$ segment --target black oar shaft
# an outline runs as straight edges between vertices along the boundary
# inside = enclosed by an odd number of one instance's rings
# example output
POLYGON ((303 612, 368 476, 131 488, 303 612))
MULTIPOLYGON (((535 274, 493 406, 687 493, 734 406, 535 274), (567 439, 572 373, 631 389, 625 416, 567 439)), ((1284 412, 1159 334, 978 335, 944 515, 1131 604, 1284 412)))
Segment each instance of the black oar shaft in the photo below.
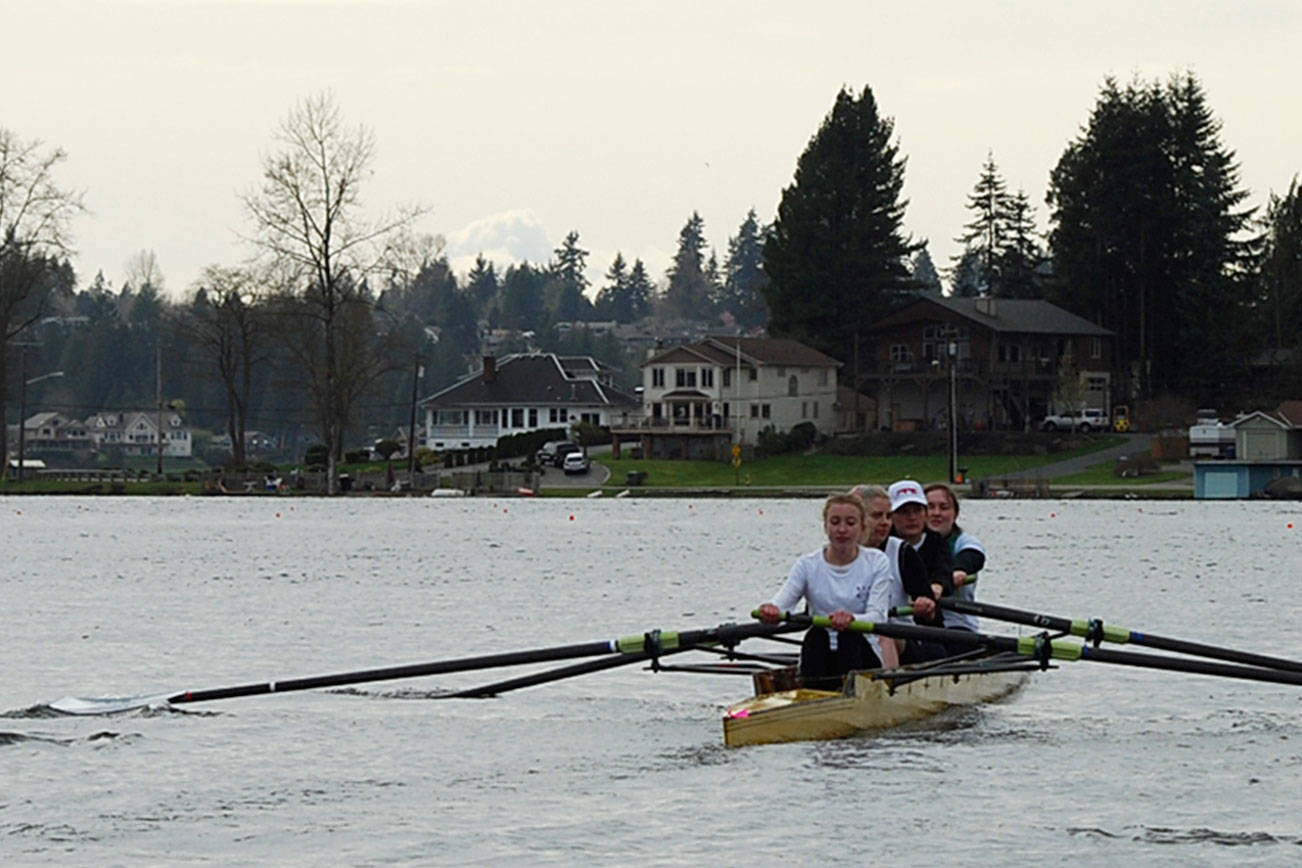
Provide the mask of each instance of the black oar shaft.
POLYGON ((169 703, 186 703, 324 688, 377 681, 418 677, 604 655, 617 655, 611 665, 630 659, 645 659, 702 644, 719 644, 730 645, 750 637, 767 636, 799 629, 793 625, 726 624, 711 628, 679 632, 653 630, 647 633, 609 640, 456 659, 232 686, 179 692, 166 698, 169 703))
POLYGON ((192 691, 185 691, 167 698, 170 703, 198 702, 238 697, 316 689, 377 681, 417 677, 608 654, 615 650, 610 640, 549 648, 512 652, 442 661, 380 668, 192 691))
MULTIPOLYGON (((1088 660, 1153 669, 1202 674, 1273 683, 1302 685, 1302 673, 1160 655, 1110 650, 1054 640, 1046 636, 1005 637, 959 630, 951 630, 893 623, 879 623, 855 620, 851 622, 849 629, 897 638, 914 638, 956 644, 979 645, 999 650, 1012 651, 1027 657, 1059 660, 1088 660)), ((824 616, 789 615, 787 619, 792 622, 824 627, 830 627, 830 619, 824 616)))
MULTIPOLYGON (((1302 672, 1302 662, 1298 661, 1202 643, 1150 634, 1099 622, 1099 632, 1102 639, 1122 644, 1127 643, 1247 665, 1297 672, 1302 672)), ((1031 612, 988 603, 941 598, 940 605, 945 608, 964 613, 1033 626, 1083 637, 1091 637, 1094 623, 1031 612)))

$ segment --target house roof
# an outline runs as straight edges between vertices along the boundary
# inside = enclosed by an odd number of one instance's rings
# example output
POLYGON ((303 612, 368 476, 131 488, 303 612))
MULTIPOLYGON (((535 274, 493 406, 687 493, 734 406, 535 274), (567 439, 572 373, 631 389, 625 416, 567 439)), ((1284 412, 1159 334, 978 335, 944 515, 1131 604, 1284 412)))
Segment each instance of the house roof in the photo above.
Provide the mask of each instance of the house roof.
MULTIPOLYGON (((591 379, 567 375, 564 361, 553 353, 508 356, 497 361, 495 376, 487 382, 481 370, 422 400, 420 404, 444 407, 523 405, 564 406, 636 406, 641 403, 630 394, 591 379)), ((589 370, 599 370, 600 363, 593 360, 589 370)))
POLYGON ((1302 428, 1302 400, 1290 400, 1282 402, 1275 410, 1274 413, 1294 428, 1302 428))
POLYGON ((783 338, 761 338, 726 336, 708 336, 702 341, 672 347, 650 357, 642 365, 699 359, 723 366, 733 365, 740 354, 741 361, 748 366, 766 365, 800 367, 840 367, 841 362, 793 339, 783 338))
POLYGON ((1011 333, 1098 336, 1112 336, 1113 332, 1045 300, 926 297, 918 300, 880 321, 871 328, 875 331, 922 319, 933 305, 996 332, 1011 333), (992 301, 993 306, 989 313, 986 309, 992 301))

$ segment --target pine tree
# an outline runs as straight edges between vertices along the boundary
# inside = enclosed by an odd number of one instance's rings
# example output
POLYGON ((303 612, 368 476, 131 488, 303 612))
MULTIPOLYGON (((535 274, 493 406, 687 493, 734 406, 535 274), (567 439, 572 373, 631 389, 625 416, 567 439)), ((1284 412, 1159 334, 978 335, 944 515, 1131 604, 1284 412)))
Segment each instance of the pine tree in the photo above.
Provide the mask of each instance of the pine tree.
POLYGON ((901 197, 905 163, 892 139, 894 122, 881 116, 871 90, 867 87, 857 96, 846 88, 839 92, 831 110, 798 161, 794 182, 783 191, 777 218, 765 245, 764 270, 770 280, 765 295, 770 311, 769 330, 775 335, 797 338, 841 360, 852 357, 854 339, 887 313, 909 286, 908 258, 920 247, 903 235, 902 226, 906 203, 901 197))
POLYGON ((640 258, 635 260, 628 278, 628 289, 631 315, 633 321, 641 319, 650 315, 656 292, 647 272, 644 264, 640 258))
POLYGON ((1175 391, 1208 402, 1232 388, 1230 380, 1241 357, 1247 304, 1243 277, 1244 241, 1236 238, 1251 216, 1237 208, 1243 197, 1233 156, 1219 142, 1219 128, 1193 75, 1174 78, 1168 85, 1135 82, 1124 88, 1108 78, 1083 133, 1069 145, 1052 173, 1048 200, 1051 210, 1052 296, 1056 302, 1115 331, 1120 367, 1131 372, 1134 391, 1141 396, 1175 391))
POLYGON ((623 323, 631 322, 633 318, 627 265, 621 253, 617 253, 605 276, 608 283, 599 291, 595 304, 595 311, 598 319, 608 319, 623 323))
POLYGON ((749 328, 762 325, 767 321, 768 313, 763 294, 767 278, 763 269, 763 253, 765 233, 760 225, 754 208, 752 208, 739 228, 737 235, 729 239, 727 256, 723 267, 725 308, 731 312, 741 326, 749 328))
POLYGON ((477 315, 481 317, 486 317, 488 312, 495 302, 500 288, 498 278, 493 263, 487 261, 481 253, 476 256, 475 265, 467 276, 467 291, 474 304, 477 315))
POLYGON ((1024 191, 1019 190, 1017 194, 1009 198, 1004 243, 999 251, 996 268, 998 275, 999 295, 1010 298, 1034 299, 1043 297, 1039 274, 1044 258, 1044 254, 1036 236, 1032 206, 1024 191))
POLYGON ((711 285, 706 273, 704 222, 698 212, 694 212, 680 231, 677 250, 667 274, 668 283, 664 298, 667 311, 670 315, 688 319, 699 319, 707 317, 711 309, 711 285))
POLYGON ((1273 349, 1293 349, 1295 356, 1300 348, 1299 338, 1302 334, 1302 191, 1295 176, 1284 197, 1271 194, 1262 226, 1263 242, 1257 273, 1257 292, 1266 347, 1273 349))
POLYGON ((910 275, 919 293, 938 297, 943 295, 943 288, 938 274, 925 242, 913 258, 910 271, 910 275))
POLYGON ((963 245, 964 253, 955 258, 955 264, 970 251, 975 255, 975 263, 988 295, 1003 296, 999 269, 1001 256, 1006 244, 1011 201, 992 155, 989 151, 977 182, 968 198, 967 209, 975 215, 965 227, 966 232, 954 240, 963 245))

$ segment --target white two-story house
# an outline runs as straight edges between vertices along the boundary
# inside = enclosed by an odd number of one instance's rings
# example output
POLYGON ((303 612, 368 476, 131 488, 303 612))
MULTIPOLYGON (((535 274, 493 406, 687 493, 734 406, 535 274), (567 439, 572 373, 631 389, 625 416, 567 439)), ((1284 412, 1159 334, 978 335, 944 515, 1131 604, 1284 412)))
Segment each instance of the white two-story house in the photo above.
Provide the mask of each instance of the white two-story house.
POLYGON ((636 425, 621 427, 614 432, 624 440, 639 439, 646 457, 724 460, 734 444, 754 444, 759 431, 770 426, 782 433, 805 421, 821 433, 831 434, 836 426, 837 369, 842 363, 792 339, 711 336, 700 341, 653 352, 643 364, 643 415, 636 425))
POLYGON ((87 418, 85 427, 96 448, 101 451, 114 446, 121 447, 123 455, 138 456, 157 454, 160 436, 159 421, 162 425, 163 456, 173 458, 187 458, 192 456, 193 450, 191 433, 180 414, 169 408, 160 415, 157 411, 121 411, 97 413, 87 418))
POLYGON ((573 422, 585 422, 600 426, 616 425, 637 412, 637 399, 613 386, 613 369, 590 357, 562 357, 549 353, 511 355, 500 360, 485 355, 482 369, 419 402, 426 412, 421 446, 442 450, 482 448, 496 445, 499 437, 550 428, 568 429, 573 422))

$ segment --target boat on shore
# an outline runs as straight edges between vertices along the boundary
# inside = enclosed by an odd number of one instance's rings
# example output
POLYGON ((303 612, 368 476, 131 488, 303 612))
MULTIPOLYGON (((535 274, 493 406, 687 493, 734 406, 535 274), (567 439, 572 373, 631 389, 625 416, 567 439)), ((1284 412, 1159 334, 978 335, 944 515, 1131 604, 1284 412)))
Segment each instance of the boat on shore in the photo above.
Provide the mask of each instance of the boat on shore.
POLYGON ((888 670, 859 671, 847 674, 839 691, 798 686, 793 667, 754 673, 756 695, 731 706, 723 718, 725 743, 730 747, 795 741, 840 739, 928 718, 951 707, 997 701, 1019 690, 1041 665, 1014 653, 963 655, 929 663, 888 670))

